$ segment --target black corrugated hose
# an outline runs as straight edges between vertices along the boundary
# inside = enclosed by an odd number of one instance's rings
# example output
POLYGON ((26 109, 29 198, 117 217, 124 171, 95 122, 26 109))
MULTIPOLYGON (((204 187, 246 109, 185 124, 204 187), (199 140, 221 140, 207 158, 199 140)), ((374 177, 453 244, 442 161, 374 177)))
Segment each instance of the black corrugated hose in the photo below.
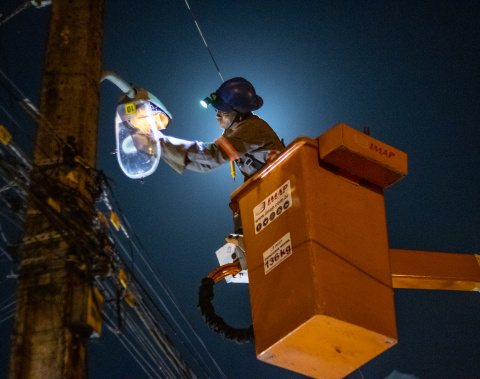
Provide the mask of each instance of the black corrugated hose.
POLYGON ((199 290, 199 300, 198 307, 205 321, 211 330, 219 334, 224 338, 228 340, 231 340, 239 344, 247 343, 254 340, 253 324, 248 328, 235 328, 230 326, 219 316, 215 312, 212 302, 214 295, 214 289, 215 280, 209 277, 202 278, 202 281, 199 290))

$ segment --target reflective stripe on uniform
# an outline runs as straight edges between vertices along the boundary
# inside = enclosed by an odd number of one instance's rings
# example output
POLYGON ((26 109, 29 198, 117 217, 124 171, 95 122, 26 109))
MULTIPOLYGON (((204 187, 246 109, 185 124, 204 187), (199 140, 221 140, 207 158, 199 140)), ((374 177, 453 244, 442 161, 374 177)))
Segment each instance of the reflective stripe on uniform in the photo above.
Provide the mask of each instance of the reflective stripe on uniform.
POLYGON ((219 138, 214 141, 227 153, 230 158, 231 161, 239 159, 239 156, 236 150, 224 136, 220 136, 219 138))

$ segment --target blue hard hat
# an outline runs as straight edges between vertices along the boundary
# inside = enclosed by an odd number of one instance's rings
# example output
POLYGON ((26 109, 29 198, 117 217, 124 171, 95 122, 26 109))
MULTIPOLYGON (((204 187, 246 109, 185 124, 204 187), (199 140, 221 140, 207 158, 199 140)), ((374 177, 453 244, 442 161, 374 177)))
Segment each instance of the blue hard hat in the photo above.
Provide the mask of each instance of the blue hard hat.
POLYGON ((263 104, 263 99, 255 93, 255 89, 251 83, 245 79, 240 77, 236 77, 228 80, 223 83, 216 92, 211 94, 210 97, 204 100, 207 104, 211 104, 214 108, 222 112, 229 112, 236 111, 240 113, 247 113, 259 109, 263 104))

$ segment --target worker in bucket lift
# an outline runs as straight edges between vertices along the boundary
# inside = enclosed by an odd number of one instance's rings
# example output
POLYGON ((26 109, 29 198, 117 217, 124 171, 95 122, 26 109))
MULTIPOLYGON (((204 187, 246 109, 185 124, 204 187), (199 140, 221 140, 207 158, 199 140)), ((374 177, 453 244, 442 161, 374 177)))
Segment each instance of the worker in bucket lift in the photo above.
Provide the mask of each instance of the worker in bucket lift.
MULTIPOLYGON (((255 89, 251 83, 243 78, 238 77, 225 81, 217 90, 201 102, 204 107, 211 105, 215 108, 217 121, 223 132, 221 136, 213 142, 207 143, 196 141, 189 141, 163 135, 160 139, 161 145, 161 158, 180 174, 187 169, 203 173, 212 170, 230 162, 234 162, 246 179, 250 178, 270 161, 284 148, 284 144, 269 125, 262 119, 252 113, 263 105, 263 99, 257 95, 255 89)), ((236 233, 240 225, 235 225, 236 233)), ((232 175, 234 175, 234 168, 232 163, 232 175)))
POLYGON ((284 146, 276 134, 266 122, 252 113, 263 105, 263 99, 257 95, 252 84, 243 78, 238 77, 225 81, 217 91, 201 102, 205 106, 212 105, 216 110, 216 116, 219 127, 225 131, 215 142, 208 143, 183 140, 172 137, 162 136, 161 139, 162 159, 180 174, 186 169, 204 173, 217 168, 226 163, 234 161, 246 179, 252 176, 264 166, 272 155, 282 150, 284 146))

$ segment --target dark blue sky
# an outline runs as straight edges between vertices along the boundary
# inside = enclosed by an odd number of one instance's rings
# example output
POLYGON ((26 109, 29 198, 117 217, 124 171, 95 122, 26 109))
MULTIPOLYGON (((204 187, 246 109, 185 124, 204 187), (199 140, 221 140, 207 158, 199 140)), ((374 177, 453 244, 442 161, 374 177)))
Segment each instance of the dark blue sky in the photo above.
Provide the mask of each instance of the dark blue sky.
MULTIPOLYGON (((385 191, 390 248, 478 254, 480 245, 480 147, 480 1, 252 1, 189 0, 224 78, 243 76, 252 82, 266 103, 258 112, 288 144, 300 135, 315 138, 340 122, 359 130, 369 126, 373 137, 409 154, 409 176, 385 191)), ((112 152, 115 148, 114 115, 120 91, 110 83, 102 83, 97 166, 116 182, 113 189, 124 213, 188 319, 228 378, 301 378, 295 374, 256 360, 254 345, 238 345, 221 339, 207 328, 196 308, 199 281, 219 265, 214 252, 224 244, 224 238, 232 229, 229 195, 242 183, 232 181, 228 166, 205 175, 191 172, 179 175, 164 163, 142 184, 123 175, 112 152)), ((151 1, 106 1, 103 67, 137 86, 145 88, 162 100, 174 118, 166 134, 188 139, 211 141, 220 136, 213 110, 200 107, 199 102, 222 83, 183 0, 151 1)), ((441 291, 394 290, 399 343, 352 374, 347 378, 384 378, 395 370, 425 378, 480 378, 480 293, 441 291)), ((30 9, 0 27, 0 67, 30 99, 37 101, 49 8, 30 9)), ((144 374, 108 334, 91 345, 90 378, 145 378, 144 374)), ((215 304, 218 314, 237 327, 251 325, 248 285, 220 283, 215 288, 215 304)), ((32 128, 22 130, 10 124, 0 110, 0 122, 10 128, 15 139, 28 149, 33 141, 32 128)), ((3 91, 0 100, 20 120, 24 117, 3 91)), ((7 14, 23 1, 2 1, 1 12, 7 14)), ((1 277, 4 288, 12 283, 1 277)), ((0 328, 6 334, 7 324, 2 322, 0 328)), ((7 355, 2 343, 2 357, 7 355)))

